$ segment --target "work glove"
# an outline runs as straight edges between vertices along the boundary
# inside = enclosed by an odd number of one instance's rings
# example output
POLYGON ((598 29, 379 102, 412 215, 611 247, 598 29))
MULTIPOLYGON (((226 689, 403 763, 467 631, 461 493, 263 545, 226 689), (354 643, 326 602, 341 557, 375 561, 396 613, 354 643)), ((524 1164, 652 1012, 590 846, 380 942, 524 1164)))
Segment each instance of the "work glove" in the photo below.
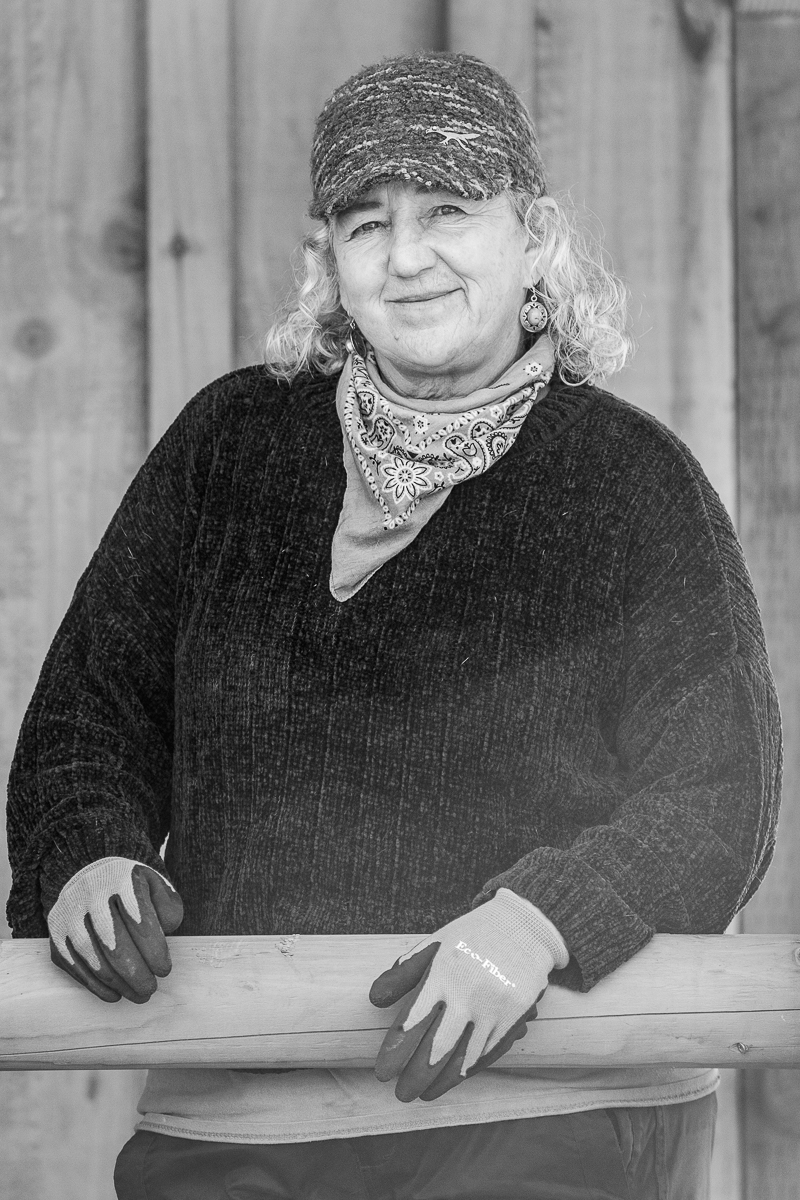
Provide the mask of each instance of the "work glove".
POLYGON ((383 1082, 398 1077, 395 1093, 400 1101, 436 1099, 474 1073, 496 1061, 527 1031, 526 1023, 534 1018, 551 969, 568 965, 569 953, 557 929, 537 908, 506 888, 500 888, 491 900, 444 926, 404 955, 372 984, 370 1000, 376 1007, 387 1007, 407 996, 379 1051, 374 1074, 383 1082))
POLYGON ((157 988, 156 976, 165 977, 171 971, 171 960, 165 936, 179 926, 183 917, 183 904, 175 889, 163 876, 144 864, 121 857, 107 857, 85 866, 67 881, 47 917, 52 961, 102 1000, 112 1002, 124 997, 136 1003, 145 1003, 157 988))

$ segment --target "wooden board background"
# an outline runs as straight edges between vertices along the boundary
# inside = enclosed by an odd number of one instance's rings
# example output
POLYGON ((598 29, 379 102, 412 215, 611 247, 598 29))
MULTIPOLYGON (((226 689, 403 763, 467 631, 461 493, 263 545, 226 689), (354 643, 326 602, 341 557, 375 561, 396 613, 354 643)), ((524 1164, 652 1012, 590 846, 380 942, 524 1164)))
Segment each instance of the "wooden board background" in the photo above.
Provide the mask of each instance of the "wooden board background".
MULTIPOLYGON (((798 368, 800 4, 791 0, 345 0, 7 0, 0 8, 0 481, 0 759, 6 768, 39 665, 80 572, 146 448, 196 388, 227 367, 258 358, 259 339, 288 280, 288 255, 305 224, 307 150, 314 117, 332 86, 364 62, 419 46, 465 48, 494 62, 515 82, 536 115, 553 186, 588 204, 605 229, 607 249, 631 285, 641 350, 614 390, 662 417, 690 443, 737 519, 762 602, 787 724, 786 797, 775 867, 743 918, 747 931, 797 932, 800 884, 792 864, 800 847, 800 700, 797 670, 800 533, 798 368)), ((112 1200, 107 1166, 129 1127, 136 1074, 75 1074, 0 1078, 0 1176, 14 1180, 13 1195, 41 1200, 112 1200)), ((800 1169, 797 1073, 748 1073, 747 1089, 726 1078, 715 1168, 715 1200, 776 1200, 795 1195, 800 1169)), ((7 891, 7 863, 0 851, 0 893, 7 891)))

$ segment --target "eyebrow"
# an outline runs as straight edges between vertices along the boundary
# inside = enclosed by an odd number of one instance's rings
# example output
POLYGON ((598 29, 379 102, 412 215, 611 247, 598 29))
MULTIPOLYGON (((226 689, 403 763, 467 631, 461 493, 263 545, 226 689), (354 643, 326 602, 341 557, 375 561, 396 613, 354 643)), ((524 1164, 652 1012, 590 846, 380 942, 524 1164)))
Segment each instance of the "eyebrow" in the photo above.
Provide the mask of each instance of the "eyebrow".
POLYGON ((375 199, 365 199, 354 201, 345 208, 334 214, 338 217, 344 217, 350 214, 375 209, 381 207, 382 201, 375 199))

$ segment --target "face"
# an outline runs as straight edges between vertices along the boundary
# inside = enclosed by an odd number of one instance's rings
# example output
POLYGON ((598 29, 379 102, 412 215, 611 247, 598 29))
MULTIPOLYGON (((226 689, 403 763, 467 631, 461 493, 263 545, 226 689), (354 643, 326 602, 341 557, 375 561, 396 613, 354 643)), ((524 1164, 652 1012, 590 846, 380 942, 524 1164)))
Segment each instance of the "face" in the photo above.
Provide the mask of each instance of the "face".
POLYGON ((493 382, 522 351, 523 337, 517 314, 535 277, 537 255, 505 194, 482 201, 468 200, 449 192, 424 189, 404 181, 393 181, 370 190, 351 207, 333 218, 333 242, 342 303, 374 350, 382 375, 404 395, 437 398, 462 395, 493 382))

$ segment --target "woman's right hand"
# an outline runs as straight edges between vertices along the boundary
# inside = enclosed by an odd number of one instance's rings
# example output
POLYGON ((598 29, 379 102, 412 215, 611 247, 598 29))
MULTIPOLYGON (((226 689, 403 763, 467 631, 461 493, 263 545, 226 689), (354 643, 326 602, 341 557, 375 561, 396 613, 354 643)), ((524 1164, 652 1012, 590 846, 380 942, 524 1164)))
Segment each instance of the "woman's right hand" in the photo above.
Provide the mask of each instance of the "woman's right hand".
POLYGON ((52 961, 105 1002, 114 1002, 124 997, 135 1003, 145 1003, 157 988, 157 977, 165 977, 171 971, 171 961, 165 935, 177 929, 183 918, 183 904, 176 890, 163 876, 145 864, 121 857, 107 857, 90 864, 79 871, 65 884, 47 918, 52 961))

